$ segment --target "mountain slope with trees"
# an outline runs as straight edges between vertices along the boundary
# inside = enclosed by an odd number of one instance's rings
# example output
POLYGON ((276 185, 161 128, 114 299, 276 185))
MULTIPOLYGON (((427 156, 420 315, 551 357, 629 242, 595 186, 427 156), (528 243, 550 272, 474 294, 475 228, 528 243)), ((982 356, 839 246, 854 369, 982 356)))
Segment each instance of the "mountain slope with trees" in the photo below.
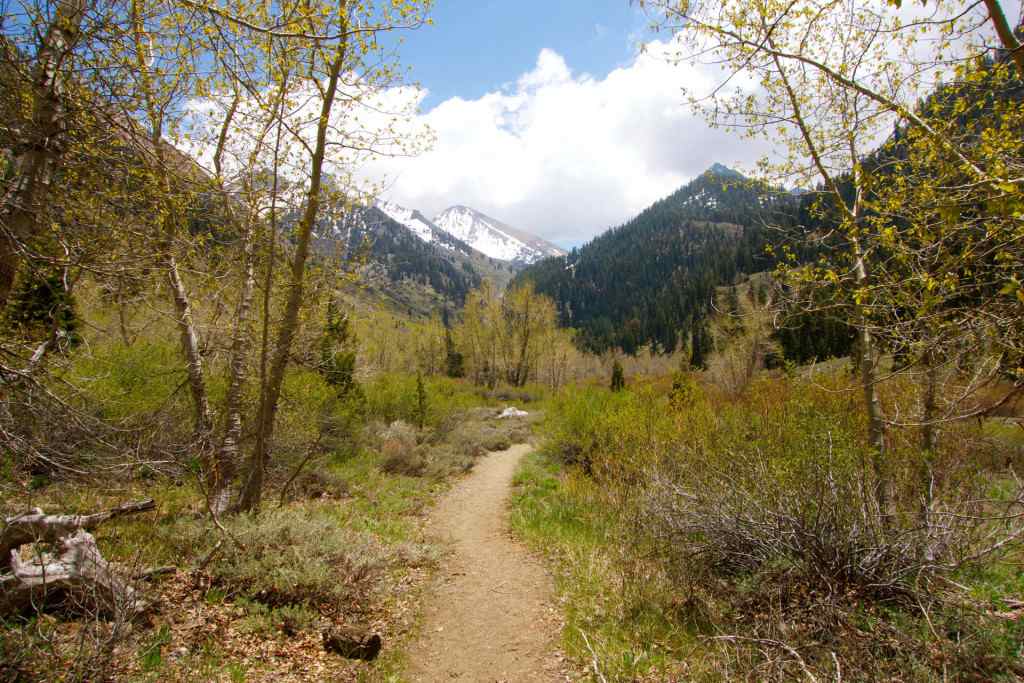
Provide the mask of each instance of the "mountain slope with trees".
POLYGON ((659 201, 628 222, 601 235, 563 258, 548 258, 524 270, 514 282, 533 281, 538 292, 552 297, 557 303, 562 324, 579 329, 581 346, 597 353, 616 346, 631 354, 646 343, 670 353, 699 331, 709 313, 716 285, 733 284, 739 277, 771 268, 774 262, 764 252, 774 230, 790 224, 798 201, 792 194, 749 179, 735 171, 717 164, 671 195, 659 201))
POLYGON ((316 230, 318 251, 328 269, 341 268, 359 273, 360 286, 379 302, 389 302, 400 312, 417 316, 428 316, 441 309, 462 307, 469 291, 478 288, 485 278, 501 289, 511 280, 514 270, 512 265, 486 256, 463 241, 440 229, 432 228, 429 241, 383 209, 376 206, 327 211, 322 215, 316 230))

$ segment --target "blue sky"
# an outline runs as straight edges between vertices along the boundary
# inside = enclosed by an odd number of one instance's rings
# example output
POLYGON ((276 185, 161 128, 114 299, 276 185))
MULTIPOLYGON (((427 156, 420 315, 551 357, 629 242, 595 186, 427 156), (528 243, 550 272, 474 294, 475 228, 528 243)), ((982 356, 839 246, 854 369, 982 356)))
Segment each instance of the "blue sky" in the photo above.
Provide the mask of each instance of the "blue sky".
POLYGON ((685 89, 706 91, 718 77, 714 69, 668 63, 674 48, 671 35, 649 33, 649 18, 628 0, 438 0, 432 11, 433 25, 405 33, 398 57, 425 91, 399 93, 417 99, 421 113, 412 123, 431 130, 436 141, 431 150, 414 158, 379 159, 363 170, 368 179, 383 183, 383 198, 433 217, 451 205, 464 204, 565 247, 577 246, 607 229, 621 224, 716 162, 747 168, 764 152, 764 146, 707 126, 702 117, 687 108, 685 89))
POLYGON ((430 108, 451 97, 476 98, 514 81, 533 66, 540 51, 547 47, 562 55, 574 70, 601 76, 630 60, 638 40, 643 39, 648 22, 640 10, 625 0, 437 0, 430 14, 435 24, 403 34, 402 62, 412 68, 411 77, 430 91, 423 107, 430 108))

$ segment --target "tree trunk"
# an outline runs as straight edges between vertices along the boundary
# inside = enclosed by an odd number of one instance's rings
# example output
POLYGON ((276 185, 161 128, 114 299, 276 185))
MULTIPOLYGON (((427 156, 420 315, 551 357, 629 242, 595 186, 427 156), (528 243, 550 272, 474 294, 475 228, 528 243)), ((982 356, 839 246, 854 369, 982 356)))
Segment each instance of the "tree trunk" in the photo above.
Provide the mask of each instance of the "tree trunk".
MULTIPOLYGON (((885 440, 886 428, 880 400, 877 391, 877 352, 867 313, 862 306, 858 305, 857 324, 859 339, 859 371, 868 423, 868 444, 871 451, 872 465, 875 477, 875 499, 883 518, 888 514, 889 500, 889 484, 885 466, 885 440)), ((865 258, 858 240, 854 237, 851 241, 855 257, 855 276, 858 284, 864 286, 868 280, 865 258)))
POLYGON ((143 96, 150 125, 149 142, 157 161, 155 171, 161 193, 161 223, 163 255, 175 311, 175 321, 178 328, 194 407, 194 436, 201 451, 207 453, 212 424, 212 419, 206 387, 198 335, 194 323, 191 304, 174 254, 178 223, 177 209, 174 204, 172 183, 169 176, 165 145, 162 135, 164 110, 157 101, 147 56, 147 45, 139 0, 134 0, 130 7, 138 71, 141 82, 143 96))
MULTIPOLYGON (((855 194, 852 206, 848 204, 840 187, 822 159, 818 144, 811 132, 803 114, 803 105, 790 83, 785 69, 777 53, 773 53, 772 57, 778 71, 793 110, 794 117, 815 166, 828 186, 838 205, 845 213, 852 229, 850 239, 853 252, 855 279, 858 287, 865 287, 869 282, 869 278, 865 254, 857 236, 862 218, 863 180, 861 173, 860 160, 852 132, 846 141, 849 149, 849 160, 852 168, 855 194)), ((885 473, 885 424, 881 405, 876 388, 877 381, 875 340, 870 328, 870 322, 866 308, 857 301, 855 314, 860 343, 858 363, 868 422, 868 439, 875 479, 875 498, 884 522, 888 507, 888 483, 885 473)), ((767 44, 775 52, 775 44, 768 33, 767 44)))
MULTIPOLYGON (((259 220, 251 175, 248 190, 249 192, 249 208, 242 229, 242 279, 228 365, 228 388, 224 408, 225 422, 223 438, 213 461, 209 481, 209 506, 211 514, 216 517, 230 509, 231 487, 236 475, 242 429, 241 402, 246 360, 250 346, 250 322, 255 281, 254 260, 254 223, 259 220)), ((221 129, 214 161, 226 216, 234 215, 229 194, 223 184, 223 171, 221 161, 231 123, 237 111, 240 98, 237 91, 221 129)), ((248 160, 250 174, 254 170, 266 136, 275 121, 272 115, 266 120, 248 160)), ((280 85, 280 103, 283 108, 287 83, 287 78, 280 85)))
POLYGON ((261 501, 265 469, 269 458, 282 384, 298 322, 298 315, 302 303, 306 262, 310 248, 311 234, 319 212, 323 165, 325 156, 330 118, 345 57, 346 43, 342 42, 336 49, 330 71, 317 128, 317 138, 311 165, 311 180, 304 211, 296 232, 296 246, 291 268, 288 297, 277 338, 267 383, 262 396, 256 445, 248 465, 248 475, 239 506, 241 511, 256 511, 261 501))
POLYGON ((153 499, 145 499, 92 515, 47 515, 38 509, 6 519, 0 537, 0 615, 8 616, 46 607, 50 603, 69 598, 78 606, 94 609, 105 614, 135 614, 145 609, 146 605, 129 585, 115 573, 101 555, 92 536, 86 531, 112 518, 155 509, 153 499), (60 552, 57 556, 41 555, 32 562, 24 562, 18 548, 33 543, 59 544, 60 552))
POLYGON ((27 513, 4 519, 4 529, 0 534, 0 571, 6 568, 11 551, 23 545, 36 542, 54 542, 62 537, 70 535, 79 530, 90 530, 102 523, 116 517, 153 510, 156 506, 154 500, 150 498, 124 504, 106 511, 87 515, 47 515, 37 508, 27 513))
POLYGON ((24 151, 14 156, 15 186, 6 196, 0 220, 0 310, 4 309, 9 298, 20 262, 20 252, 23 242, 34 234, 40 210, 49 195, 52 176, 63 154, 63 139, 66 128, 66 113, 63 102, 65 85, 63 71, 68 69, 68 57, 78 38, 86 5, 85 0, 66 0, 60 2, 40 46, 32 79, 33 95, 32 127, 24 143, 24 151))
POLYGON ((934 472, 933 467, 934 457, 938 444, 938 439, 936 423, 938 411, 937 406, 937 396, 938 372, 933 355, 929 353, 925 358, 926 367, 924 392, 922 400, 922 457, 921 481, 923 506, 922 515, 926 517, 930 511, 933 501, 934 483, 934 472))
MULTIPOLYGON (((176 258, 173 253, 173 240, 168 238, 166 246, 167 251, 165 263, 175 309, 175 321, 178 328, 183 355, 185 356, 188 381, 193 400, 194 412, 194 434, 204 451, 212 428, 212 420, 198 335, 195 327, 190 300, 187 291, 181 278, 176 258)), ((174 228, 172 219, 167 219, 166 231, 169 238, 173 237, 174 228)))
POLYGON ((922 401, 922 450, 928 453, 934 453, 937 447, 937 432, 935 423, 937 418, 937 397, 938 369, 935 364, 935 359, 929 353, 925 359, 926 366, 925 371, 925 383, 922 401))
POLYGON ((56 558, 43 556, 37 562, 23 563, 17 551, 12 551, 9 558, 12 573, 0 576, 0 614, 8 616, 44 608, 48 603, 71 602, 71 606, 94 610, 106 615, 137 614, 145 610, 147 606, 137 595, 135 590, 112 570, 109 563, 103 558, 92 535, 85 531, 79 531, 60 542, 61 553, 56 558))
POLYGON ((527 296, 524 305, 525 309, 522 322, 522 332, 523 336, 518 360, 515 373, 515 386, 524 386, 527 382, 529 373, 530 361, 529 347, 532 328, 531 329, 530 308, 530 296, 527 296))
POLYGON ((209 490, 210 511, 215 517, 228 510, 231 494, 231 485, 235 478, 242 427, 241 404, 243 383, 250 336, 250 317, 255 281, 252 232, 254 216, 250 216, 245 225, 242 236, 242 251, 243 269, 242 286, 236 311, 236 320, 232 338, 229 365, 229 380, 224 409, 225 425, 223 438, 214 461, 209 490))
POLYGON ((984 0, 990 19, 1003 47, 1010 55, 1014 62, 1020 78, 1024 78, 1024 52, 1007 20, 998 0, 984 0))

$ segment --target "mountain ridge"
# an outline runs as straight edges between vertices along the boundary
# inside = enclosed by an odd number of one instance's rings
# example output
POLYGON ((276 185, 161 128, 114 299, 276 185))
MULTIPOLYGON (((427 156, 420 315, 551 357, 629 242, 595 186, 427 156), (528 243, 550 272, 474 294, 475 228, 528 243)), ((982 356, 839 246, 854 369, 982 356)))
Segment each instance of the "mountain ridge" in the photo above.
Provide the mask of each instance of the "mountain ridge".
POLYGON ((491 257, 518 265, 529 265, 549 256, 564 256, 567 252, 556 245, 528 232, 511 226, 480 211, 467 206, 458 204, 449 207, 434 217, 433 222, 443 230, 471 245, 479 251, 491 257))
POLYGON ((391 205, 386 210, 375 204, 356 209, 336 212, 328 210, 321 213, 315 230, 317 250, 323 257, 337 261, 342 267, 356 269, 367 287, 411 314, 428 315, 441 308, 461 305, 469 291, 479 286, 484 278, 493 280, 498 287, 504 287, 514 274, 509 266, 488 258, 460 240, 431 225, 418 212, 391 205), (396 220, 395 215, 406 220, 396 220))
POLYGON ((721 165, 714 165, 679 189, 649 206, 632 219, 601 234, 562 258, 547 258, 520 271, 512 285, 530 280, 540 293, 550 296, 558 307, 562 324, 579 329, 579 344, 598 353, 617 346, 630 354, 646 344, 666 352, 675 350, 705 325, 718 286, 735 284, 741 277, 772 268, 773 262, 765 254, 767 224, 789 225, 796 212, 797 198, 721 165))

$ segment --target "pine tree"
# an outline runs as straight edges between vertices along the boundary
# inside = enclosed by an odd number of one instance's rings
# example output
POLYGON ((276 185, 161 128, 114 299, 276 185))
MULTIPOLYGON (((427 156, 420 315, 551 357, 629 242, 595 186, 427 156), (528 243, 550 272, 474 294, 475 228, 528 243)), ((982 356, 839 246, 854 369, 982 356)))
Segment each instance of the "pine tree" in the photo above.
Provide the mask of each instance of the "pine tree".
POLYGON ((737 293, 731 286, 745 275, 772 269, 776 258, 765 251, 767 241, 776 237, 764 227, 769 224, 783 230, 791 229, 800 204, 797 197, 781 195, 764 184, 717 167, 705 173, 669 197, 659 201, 622 226, 609 231, 574 251, 565 259, 544 259, 519 272, 512 286, 531 281, 538 292, 552 298, 557 304, 561 324, 578 330, 578 346, 597 354, 616 347, 631 355, 647 344, 669 354, 683 342, 676 334, 703 317, 719 286, 731 287, 723 296, 723 308, 737 315, 740 310, 737 293))
POLYGON ((460 378, 465 375, 464 360, 463 354, 456 349, 451 332, 451 328, 449 312, 447 307, 444 307, 442 315, 442 322, 445 332, 445 375, 451 378, 460 378))
POLYGON ((446 361, 446 375, 451 378, 460 378, 465 376, 464 358, 463 354, 455 349, 450 330, 445 330, 446 361))
POLYGON ((703 321, 696 324, 691 334, 691 354, 690 365, 695 369, 706 369, 707 365, 707 356, 711 351, 711 337, 703 321))
POLYGON ((355 336, 351 331, 348 316, 337 312, 334 301, 328 303, 327 319, 320 345, 321 356, 319 370, 327 383, 334 388, 339 398, 347 398, 359 390, 355 377, 355 369, 357 348, 355 336))
POLYGON ((34 339, 60 338, 73 347, 80 341, 78 330, 79 323, 74 308, 74 299, 71 293, 65 288, 63 279, 55 273, 44 276, 26 270, 18 280, 16 289, 9 301, 6 317, 10 329, 23 336, 34 339))
POLYGON ((416 383, 416 403, 414 417, 418 428, 422 430, 425 424, 428 410, 428 398, 421 371, 418 372, 416 383))
POLYGON ((613 364, 610 387, 613 392, 617 392, 623 390, 625 387, 625 380, 622 366, 618 359, 616 359, 613 364))

